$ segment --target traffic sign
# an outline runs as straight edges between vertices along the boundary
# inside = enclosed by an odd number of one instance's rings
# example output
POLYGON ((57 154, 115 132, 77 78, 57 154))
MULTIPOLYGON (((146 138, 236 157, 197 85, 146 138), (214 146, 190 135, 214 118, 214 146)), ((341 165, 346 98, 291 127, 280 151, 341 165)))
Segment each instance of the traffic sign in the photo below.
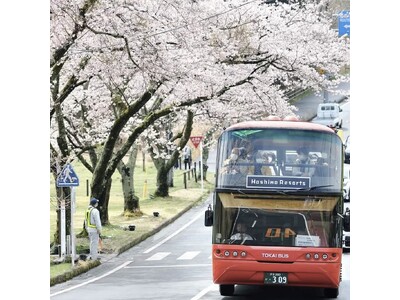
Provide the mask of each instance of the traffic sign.
POLYGON ((350 11, 341 11, 338 15, 338 30, 339 36, 346 35, 349 37, 350 37, 350 11))
POLYGON ((57 187, 70 187, 79 186, 79 179, 75 172, 71 164, 66 164, 65 166, 57 178, 57 182, 56 183, 57 187))
POLYGON ((197 148, 203 138, 202 136, 194 136, 190 137, 191 141, 195 147, 196 148, 197 148))

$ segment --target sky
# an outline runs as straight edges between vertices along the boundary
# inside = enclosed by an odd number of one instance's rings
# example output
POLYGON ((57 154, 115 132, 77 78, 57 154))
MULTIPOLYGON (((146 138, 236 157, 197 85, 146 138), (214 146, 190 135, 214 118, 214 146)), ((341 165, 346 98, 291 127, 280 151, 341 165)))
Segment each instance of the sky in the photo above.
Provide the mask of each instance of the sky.
MULTIPOLYGON (((397 188, 400 182, 397 172, 399 168, 398 147, 399 134, 397 129, 400 119, 399 109, 400 65, 400 47, 398 29, 398 11, 396 1, 384 0, 378 2, 351 0, 351 89, 350 94, 352 147, 351 178, 352 182, 351 281, 351 298, 359 299, 363 296, 373 299, 383 296, 381 291, 397 293, 397 280, 394 265, 398 266, 398 252, 394 245, 398 239, 399 219, 398 212, 400 197, 397 188)), ((46 217, 49 211, 49 75, 49 1, 19 1, 10 3, 4 2, 1 7, 0 29, 3 42, 0 51, 2 102, 0 125, 2 141, 0 148, 3 170, 1 186, 3 215, 0 219, 3 239, 7 239, 7 245, 0 247, 0 257, 14 257, 11 261, 5 258, 5 268, 12 279, 10 284, 2 285, 2 294, 7 292, 30 295, 34 290, 39 299, 46 299, 49 294, 49 274, 47 270, 49 250, 49 221, 46 217), (43 276, 37 276, 37 272, 43 272, 43 276), (23 281, 24 289, 19 288, 23 281)))

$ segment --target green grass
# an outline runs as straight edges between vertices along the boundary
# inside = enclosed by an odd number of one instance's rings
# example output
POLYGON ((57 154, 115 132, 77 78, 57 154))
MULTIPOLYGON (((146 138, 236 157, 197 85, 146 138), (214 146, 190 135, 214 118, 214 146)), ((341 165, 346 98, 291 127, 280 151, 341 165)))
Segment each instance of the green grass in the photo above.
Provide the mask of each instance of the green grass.
POLYGON ((71 263, 63 263, 61 264, 57 264, 51 265, 50 271, 50 275, 51 277, 55 277, 56 276, 64 273, 71 270, 71 263))
MULTIPOLYGON (((144 171, 140 160, 135 169, 135 190, 136 194, 140 199, 140 208, 143 215, 139 216, 128 217, 122 216, 124 206, 121 182, 121 177, 117 171, 114 175, 110 194, 109 209, 108 209, 110 225, 103 227, 102 235, 104 236, 103 243, 103 253, 119 253, 150 234, 153 230, 169 220, 209 193, 213 189, 214 179, 214 173, 207 172, 207 179, 209 180, 204 182, 204 190, 202 190, 200 180, 196 183, 193 177, 187 181, 187 188, 191 190, 184 189, 183 176, 184 170, 174 170, 174 186, 169 189, 170 196, 165 198, 156 198, 150 197, 154 192, 156 188, 156 169, 151 161, 146 161, 146 171, 144 171), (135 231, 131 231, 125 230, 129 224, 133 224, 137 227, 135 231), (143 188, 146 181, 148 193, 143 195, 143 188), (161 215, 157 217, 152 216, 154 211, 158 211, 161 215)), ((85 211, 88 205, 89 199, 87 192, 86 182, 91 180, 91 174, 80 162, 71 163, 79 179, 80 185, 76 188, 76 210, 73 215, 74 229, 75 236, 81 232, 85 211)), ((56 211, 57 201, 54 180, 51 175, 50 182, 50 241, 53 240, 56 227, 56 211)), ((51 279, 56 277, 61 274, 72 271, 72 263, 53 264, 51 258, 50 271, 51 279)), ((89 242, 88 238, 76 238, 76 254, 82 253, 89 248, 89 242)))

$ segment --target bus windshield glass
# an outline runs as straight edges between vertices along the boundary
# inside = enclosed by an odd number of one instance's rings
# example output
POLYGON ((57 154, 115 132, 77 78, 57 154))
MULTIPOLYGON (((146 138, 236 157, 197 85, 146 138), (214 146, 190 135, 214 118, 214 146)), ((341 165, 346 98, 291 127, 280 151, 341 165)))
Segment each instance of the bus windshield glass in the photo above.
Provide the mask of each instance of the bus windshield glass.
POLYGON ((307 190, 340 192, 342 187, 341 183, 343 147, 340 139, 336 134, 324 131, 283 128, 249 128, 225 131, 220 138, 219 145, 216 188, 223 189, 237 189, 273 191, 281 192, 307 190))
POLYGON ((238 244, 264 246, 303 247, 340 247, 341 241, 336 234, 340 216, 338 216, 335 209, 338 199, 337 197, 312 197, 308 198, 291 196, 280 196, 254 195, 250 196, 246 195, 229 193, 219 193, 216 208, 219 216, 216 220, 214 240, 215 244, 238 244))

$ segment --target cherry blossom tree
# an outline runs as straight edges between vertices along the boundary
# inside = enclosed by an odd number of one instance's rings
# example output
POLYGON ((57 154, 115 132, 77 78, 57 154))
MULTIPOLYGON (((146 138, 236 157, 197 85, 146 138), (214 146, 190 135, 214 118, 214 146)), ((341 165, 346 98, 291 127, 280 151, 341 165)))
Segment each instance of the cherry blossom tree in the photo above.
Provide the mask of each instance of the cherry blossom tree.
MULTIPOLYGON (((52 0, 51 5, 51 126, 52 130, 51 145, 54 156, 65 162, 75 157, 84 158, 83 154, 88 153, 91 160, 84 163, 93 172, 91 195, 100 199, 102 222, 108 224, 107 211, 111 178, 123 158, 143 133, 159 120, 171 114, 182 115, 189 109, 204 118, 208 115, 220 120, 218 127, 223 127, 240 120, 260 118, 271 113, 281 116, 295 113, 295 108, 290 105, 285 96, 285 91, 300 88, 310 88, 317 90, 333 88, 344 79, 339 70, 349 62, 349 39, 339 38, 332 28, 330 19, 321 8, 321 1, 303 1, 299 3, 282 3, 268 4, 260 0, 203 1, 155 0, 131 1, 122 0, 84 1, 52 0), (330 79, 322 75, 320 69, 332 75, 330 79)), ((173 163, 166 163, 165 168, 172 168, 173 163)))
POLYGON ((186 118, 185 122, 179 122, 179 116, 173 119, 168 121, 167 130, 165 130, 165 120, 156 121, 151 127, 147 129, 146 139, 151 157, 157 170, 157 187, 154 196, 167 197, 169 194, 169 187, 172 186, 170 181, 172 176, 169 176, 181 153, 181 151, 188 141, 192 130, 194 114, 190 109, 186 113, 186 118), (173 122, 177 130, 175 136, 169 128, 173 122))

